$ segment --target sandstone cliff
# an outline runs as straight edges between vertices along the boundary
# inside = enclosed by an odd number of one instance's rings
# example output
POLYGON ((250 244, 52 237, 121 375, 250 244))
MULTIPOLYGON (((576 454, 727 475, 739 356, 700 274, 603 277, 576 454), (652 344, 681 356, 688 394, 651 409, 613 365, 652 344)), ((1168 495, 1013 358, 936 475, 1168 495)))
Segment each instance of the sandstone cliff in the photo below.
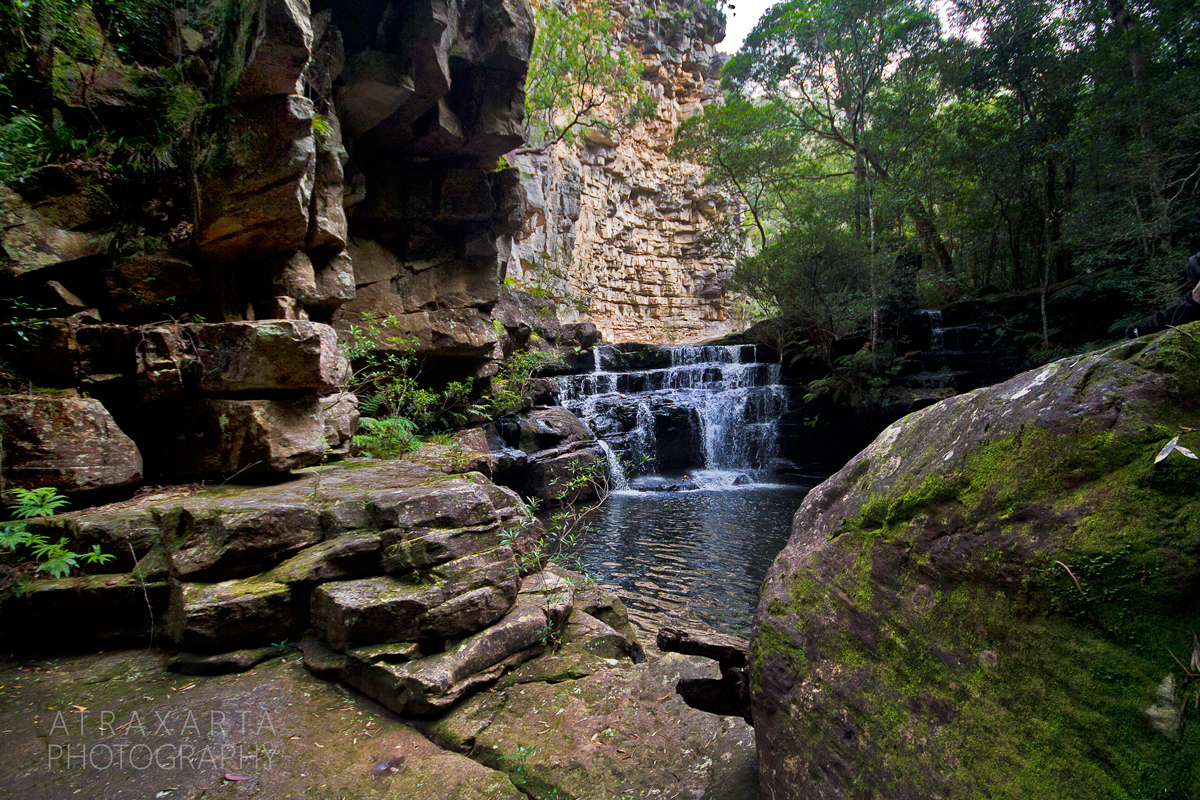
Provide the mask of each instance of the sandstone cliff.
POLYGON ((700 240, 719 215, 730 212, 723 198, 703 185, 703 168, 671 159, 668 154, 677 126, 716 96, 718 73, 723 58, 713 48, 724 36, 724 17, 701 1, 675 0, 653 3, 615 2, 613 8, 624 20, 621 43, 631 43, 641 55, 647 92, 654 101, 655 116, 632 123, 609 112, 610 131, 587 129, 582 147, 559 143, 550 153, 523 153, 514 160, 521 172, 522 216, 506 262, 507 275, 518 283, 549 291, 567 300, 559 312, 570 320, 575 312, 594 323, 608 341, 683 342, 713 337, 732 331, 723 284, 733 265, 731 258, 716 256, 700 240))
MULTIPOLYGON (((423 0, 405 4, 275 0, 228 0, 205 9, 183 9, 141 22, 156 35, 122 50, 116 18, 81 8, 80 23, 96 35, 97 53, 78 53, 60 41, 55 102, 63 131, 93 136, 99 143, 69 159, 52 152, 0 191, 0 281, 15 310, 0 329, 4 355, 31 384, 65 394, 51 413, 103 431, 125 452, 128 434, 147 457, 148 473, 202 474, 289 469, 320 459, 328 429, 335 450, 345 445, 355 414, 336 393, 343 383, 333 327, 344 331, 370 313, 392 315, 383 335, 411 337, 418 357, 437 360, 433 377, 489 376, 502 352, 491 312, 501 293, 497 244, 519 228, 516 169, 496 170, 498 158, 523 142, 524 81, 534 30, 527 0, 423 0), (145 180, 137 159, 156 153, 160 172, 145 180), (103 403, 74 408, 77 392, 103 403), (248 359, 232 377, 230 360, 248 359)), ((55 482, 66 491, 138 480, 143 467, 136 451, 112 462, 110 479, 65 480, 67 465, 35 474, 40 442, 21 440, 31 465, 21 484, 55 482)), ((0 410, 10 440, 27 405, 7 403, 0 410)), ((63 464, 85 453, 67 448, 63 464)))

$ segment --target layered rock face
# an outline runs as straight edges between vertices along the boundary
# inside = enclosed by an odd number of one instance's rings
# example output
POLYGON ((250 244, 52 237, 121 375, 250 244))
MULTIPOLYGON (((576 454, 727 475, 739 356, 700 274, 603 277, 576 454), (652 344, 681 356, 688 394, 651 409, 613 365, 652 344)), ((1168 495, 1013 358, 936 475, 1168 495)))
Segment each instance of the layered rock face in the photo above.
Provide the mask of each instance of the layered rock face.
MULTIPOLYGON (((51 460, 81 462, 76 468, 26 469, 18 481, 77 491, 138 481, 144 456, 148 475, 190 476, 281 471, 347 452, 357 416, 337 358, 335 328, 345 331, 371 313, 384 317, 383 338, 404 337, 416 356, 434 359, 423 375, 432 381, 491 375, 502 352, 490 312, 501 291, 497 243, 518 229, 516 170, 496 170, 498 157, 522 143, 523 85, 534 31, 527 0, 349 4, 300 0, 231 0, 219 14, 179 14, 157 21, 174 33, 175 50, 159 55, 178 64, 176 82, 138 65, 98 66, 97 86, 126 85, 132 73, 154 89, 102 95, 128 117, 162 115, 173 94, 196 104, 175 169, 163 181, 159 226, 176 225, 111 249, 96 235, 124 219, 107 178, 61 166, 43 168, 14 192, 0 188, 0 209, 15 222, 0 235, 0 276, 6 291, 57 319, 0 326, 0 345, 15 345, 9 359, 37 386, 100 400, 92 426, 138 445, 120 464, 84 464, 86 449, 65 440, 51 460)), ((22 452, 37 452, 32 426, 8 421, 2 433, 22 452)), ((64 419, 66 411, 39 404, 43 419, 64 419)))
POLYGON ((587 129, 582 147, 559 143, 550 154, 520 154, 515 161, 522 171, 523 213, 507 264, 507 274, 522 284, 537 286, 573 299, 610 342, 685 342, 714 337, 735 329, 728 316, 723 284, 733 266, 732 258, 716 254, 700 240, 721 214, 736 213, 721 196, 702 185, 703 168, 674 160, 668 155, 677 126, 716 96, 718 72, 723 59, 713 48, 724 36, 724 17, 704 4, 673 0, 650 7, 639 2, 613 3, 614 12, 624 18, 620 44, 631 43, 641 55, 647 91, 654 102, 654 117, 631 123, 606 110, 612 130, 587 129))
POLYGON ((903 798, 996 796, 1039 798, 1108 797, 1200 792, 1194 677, 1187 666, 1200 620, 1196 605, 1200 463, 1172 445, 1200 446, 1200 328, 1190 326, 1060 362, 937 404, 902 419, 807 497, 795 517, 791 539, 768 573, 757 611, 750 653, 752 701, 764 797, 903 798))

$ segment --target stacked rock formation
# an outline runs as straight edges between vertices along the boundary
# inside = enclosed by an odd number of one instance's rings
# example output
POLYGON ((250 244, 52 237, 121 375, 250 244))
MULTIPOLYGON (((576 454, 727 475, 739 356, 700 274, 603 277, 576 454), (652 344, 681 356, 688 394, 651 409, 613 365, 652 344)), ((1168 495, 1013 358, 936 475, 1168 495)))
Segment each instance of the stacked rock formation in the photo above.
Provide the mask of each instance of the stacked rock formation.
POLYGON ((551 153, 518 155, 516 162, 522 171, 523 215, 506 270, 519 284, 537 286, 575 300, 608 341, 688 342, 716 336, 732 331, 723 285, 734 263, 701 244, 701 238, 722 215, 735 212, 720 195, 703 185, 703 168, 673 159, 668 154, 677 127, 717 95, 717 74, 723 59, 713 48, 723 37, 725 22, 720 12, 700 2, 670 0, 650 5, 639 2, 614 3, 613 10, 624 19, 620 44, 632 44, 641 55, 647 92, 655 102, 654 117, 631 124, 607 110, 611 129, 587 129, 583 146, 557 145, 551 153))
POLYGON ((629 659, 641 652, 616 600, 597 596, 575 603, 575 580, 554 570, 521 576, 511 545, 522 543, 521 526, 537 531, 518 496, 476 472, 449 475, 425 461, 405 460, 335 469, 272 487, 212 490, 183 497, 163 497, 57 516, 36 523, 35 531, 84 549, 96 544, 117 556, 109 573, 37 582, 4 615, 10 637, 68 623, 76 633, 73 646, 108 645, 146 638, 155 626, 186 654, 177 661, 180 670, 194 672, 245 669, 275 651, 268 647, 312 627, 317 637, 306 645, 309 666, 321 675, 341 679, 407 717, 436 713, 544 651, 571 623, 582 637, 602 643, 603 657, 629 659))
POLYGON ((163 230, 113 251, 99 234, 123 220, 112 177, 58 164, 37 171, 13 191, 1 187, 0 275, 5 293, 53 318, 0 326, 6 358, 37 388, 38 400, 4 400, 4 438, 15 485, 53 485, 66 492, 131 484, 147 474, 176 476, 286 470, 344 450, 356 417, 352 400, 338 391, 335 327, 346 330, 370 313, 386 317, 385 344, 403 336, 418 357, 437 357, 424 374, 432 381, 493 374, 502 349, 489 312, 501 293, 497 241, 517 230, 516 170, 495 170, 499 156, 522 143, 523 85, 533 34, 532 14, 526 0, 421 2, 404 6, 277 0, 236 0, 221 14, 179 14, 159 21, 171 44, 151 64, 99 64, 94 102, 117 121, 160 114, 173 95, 197 100, 179 165, 162 183, 163 230), (177 86, 155 71, 164 61, 178 65, 177 86))

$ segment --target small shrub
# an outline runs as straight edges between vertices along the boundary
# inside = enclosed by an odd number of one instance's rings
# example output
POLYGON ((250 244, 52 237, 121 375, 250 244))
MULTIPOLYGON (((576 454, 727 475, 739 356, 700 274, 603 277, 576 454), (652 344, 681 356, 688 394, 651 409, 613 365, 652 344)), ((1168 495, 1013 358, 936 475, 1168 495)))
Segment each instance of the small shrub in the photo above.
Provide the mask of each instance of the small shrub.
MULTIPOLYGON (((44 535, 30 533, 26 524, 27 519, 51 517, 70 502, 52 486, 34 489, 14 489, 9 493, 15 500, 11 514, 16 519, 0 525, 0 546, 14 553, 20 547, 28 548, 37 572, 45 572, 56 578, 66 577, 74 569, 78 568, 80 560, 86 563, 105 563, 113 559, 114 555, 102 553, 98 544, 91 551, 83 554, 70 551, 66 537, 54 542, 44 535)), ((19 565, 10 572, 20 572, 19 565)), ((11 575, 5 583, 11 582, 11 575)))

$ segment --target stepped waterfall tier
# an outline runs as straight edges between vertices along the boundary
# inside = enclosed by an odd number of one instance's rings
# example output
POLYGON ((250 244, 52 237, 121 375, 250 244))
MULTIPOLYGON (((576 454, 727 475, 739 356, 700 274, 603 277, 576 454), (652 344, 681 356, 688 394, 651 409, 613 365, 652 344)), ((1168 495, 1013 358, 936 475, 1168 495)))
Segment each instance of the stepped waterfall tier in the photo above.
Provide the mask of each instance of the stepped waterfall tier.
POLYGON ((778 455, 778 419, 787 409, 787 389, 780 383, 780 364, 765 361, 766 352, 753 345, 685 345, 665 347, 625 346, 601 346, 594 348, 592 372, 559 378, 562 404, 582 419, 611 450, 637 474, 703 470, 707 480, 717 482, 738 480, 735 471, 769 469, 778 455))

